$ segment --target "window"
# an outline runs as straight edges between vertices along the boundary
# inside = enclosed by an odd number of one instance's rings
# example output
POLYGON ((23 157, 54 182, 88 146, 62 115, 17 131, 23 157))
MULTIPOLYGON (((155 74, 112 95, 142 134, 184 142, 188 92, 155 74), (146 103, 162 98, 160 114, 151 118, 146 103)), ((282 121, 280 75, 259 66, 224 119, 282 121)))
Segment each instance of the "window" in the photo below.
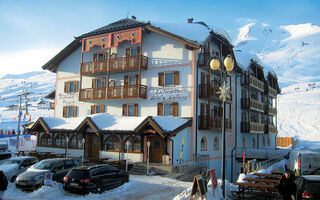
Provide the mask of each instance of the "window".
POLYGON ((132 75, 130 76, 129 77, 129 85, 136 85, 136 75, 132 75))
POLYGON ((79 82, 77 81, 68 81, 64 83, 64 91, 65 93, 78 92, 78 88, 79 82))
POLYGON ((267 142, 269 147, 271 142, 270 140, 270 137, 267 137, 267 142))
POLYGON ((105 80, 107 79, 103 78, 94 78, 96 79, 92 79, 92 88, 105 88, 105 80))
POLYGON ((201 146, 201 151, 206 151, 207 149, 207 142, 205 137, 202 137, 201 141, 201 145, 200 148, 201 146))
POLYGON ((213 149, 215 150, 219 150, 219 138, 217 137, 214 138, 214 142, 213 145, 214 143, 213 149))
POLYGON ((55 146, 58 147, 65 147, 66 139, 65 135, 60 134, 56 136, 55 139, 55 146))
POLYGON ((179 85, 179 71, 171 71, 167 72, 162 72, 158 73, 158 85, 161 86, 172 86, 179 85))
POLYGON ((102 104, 95 104, 97 105, 92 105, 91 108, 91 114, 102 113, 106 112, 105 111, 105 106, 102 104))
POLYGON ((79 144, 81 140, 81 139, 79 135, 74 135, 72 136, 71 137, 71 138, 69 142, 70 144, 69 143, 70 148, 80 148, 80 144, 79 144))
POLYGON ((138 104, 123 104, 123 108, 122 115, 125 116, 138 116, 138 104))
POLYGON ((78 116, 77 107, 78 106, 64 106, 63 109, 63 117, 65 118, 76 117, 78 116))
POLYGON ((102 148, 103 148, 104 151, 113 150, 119 150, 120 148, 120 141, 118 137, 114 135, 110 135, 112 136, 108 136, 105 140, 102 148))
POLYGON ((108 60, 107 59, 107 52, 99 52, 101 53, 97 53, 93 54, 93 61, 98 61, 99 62, 108 60))
POLYGON ((140 47, 135 47, 137 48, 127 48, 126 50, 126 54, 127 58, 129 56, 136 56, 140 54, 140 47))
POLYGON ((50 135, 45 133, 45 134, 42 135, 40 141, 40 146, 52 146, 52 137, 50 135))
POLYGON ((252 145, 254 149, 256 146, 256 139, 254 138, 252 138, 252 145))
POLYGON ((167 103, 158 103, 158 116, 174 116, 174 117, 178 116, 178 103, 176 102, 169 103, 169 102, 167 103))
POLYGON ((263 139, 262 143, 264 143, 261 145, 265 146, 265 137, 261 138, 263 139))
POLYGON ((129 151, 134 151, 138 152, 136 151, 140 152, 141 150, 141 142, 138 138, 133 136, 128 136, 130 137, 126 138, 125 143, 124 141, 125 150, 127 150, 127 141, 131 142, 130 143, 129 147, 129 151))

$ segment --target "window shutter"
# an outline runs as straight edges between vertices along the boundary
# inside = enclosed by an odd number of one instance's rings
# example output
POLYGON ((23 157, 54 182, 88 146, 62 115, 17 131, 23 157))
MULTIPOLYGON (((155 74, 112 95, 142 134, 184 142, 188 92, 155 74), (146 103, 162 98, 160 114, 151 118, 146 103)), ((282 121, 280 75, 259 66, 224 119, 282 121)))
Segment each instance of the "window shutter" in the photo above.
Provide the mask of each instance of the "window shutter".
POLYGON ((206 104, 207 109, 206 110, 206 115, 209 119, 210 115, 210 104, 206 104))
POLYGON ((128 86, 128 75, 125 75, 124 78, 124 86, 128 86))
POLYGON ((102 104, 101 107, 101 112, 104 113, 105 111, 105 105, 102 104))
POLYGON ((179 71, 174 71, 174 85, 179 85, 179 71))
POLYGON ((137 55, 140 55, 140 47, 137 47, 137 55))
POLYGON ((127 104, 123 104, 122 109, 123 107, 122 112, 123 117, 124 116, 127 116, 127 104))
POLYGON ((219 110, 219 117, 222 117, 222 113, 223 115, 222 111, 223 113, 221 105, 218 110, 219 110))
POLYGON ((176 117, 178 116, 178 102, 173 102, 173 116, 176 117))
POLYGON ((96 79, 92 79, 92 88, 96 88, 96 79))
POLYGON ((103 60, 106 61, 107 59, 107 52, 104 52, 103 55, 103 60))
POLYGON ((77 106, 73 106, 73 117, 77 117, 77 106))
POLYGON ((164 74, 165 73, 162 72, 158 73, 158 86, 164 86, 164 74))
POLYGON ((96 112, 95 105, 91 105, 91 114, 95 114, 96 112))
POLYGON ((127 48, 126 51, 126 57, 129 57, 130 55, 130 48, 127 48))
POLYGON ((64 106, 63 109, 63 117, 66 118, 67 116, 67 106, 64 106))
POLYGON ((104 78, 106 77, 102 78, 102 88, 105 88, 106 86, 106 78, 104 78))
POLYGON ((134 116, 138 116, 138 104, 134 104, 134 116))
POLYGON ((75 92, 78 92, 79 86, 79 81, 75 81, 75 92))
POLYGON ((64 85, 64 93, 68 93, 68 87, 69 83, 68 85, 69 82, 65 82, 64 85))
POLYGON ((157 106, 157 115, 159 116, 163 116, 163 103, 158 103, 157 106))

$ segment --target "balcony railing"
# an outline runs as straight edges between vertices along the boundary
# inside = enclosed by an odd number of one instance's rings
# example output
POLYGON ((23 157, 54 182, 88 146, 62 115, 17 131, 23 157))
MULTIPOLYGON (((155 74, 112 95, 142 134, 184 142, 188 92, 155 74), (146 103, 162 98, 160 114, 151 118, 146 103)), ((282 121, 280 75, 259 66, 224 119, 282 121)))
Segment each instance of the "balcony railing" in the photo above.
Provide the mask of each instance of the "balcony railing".
POLYGON ((79 100, 82 101, 92 100, 111 99, 117 99, 138 98, 142 98, 146 99, 147 87, 148 86, 142 85, 129 85, 127 86, 110 86, 107 88, 93 88, 81 89, 80 91, 79 100))
POLYGON ((257 123, 253 122, 241 122, 241 132, 259 133, 264 133, 264 128, 265 130, 264 124, 257 123))
POLYGON ((270 115, 277 115, 277 108, 273 107, 269 105, 265 105, 265 112, 270 115))
POLYGON ((242 98, 241 101, 241 108, 244 109, 249 109, 254 110, 260 112, 264 112, 264 103, 261 102, 251 98, 242 98))
POLYGON ((269 96, 271 96, 275 98, 277 97, 277 93, 276 89, 275 89, 268 85, 266 88, 269 96))
POLYGON ((198 66, 201 67, 208 66, 208 62, 210 58, 210 53, 199 53, 198 56, 199 54, 198 62, 198 66))
MULTIPOLYGON (((199 116, 199 129, 202 130, 209 130, 209 129, 221 131, 222 129, 222 118, 220 117, 215 117, 199 116)), ((226 119, 225 123, 226 125, 226 130, 231 130, 232 128, 232 120, 230 119, 226 119)))
MULTIPOLYGON (((220 101, 221 101, 217 92, 220 91, 219 86, 216 86, 208 84, 199 84, 199 98, 206 98, 215 100, 220 101)), ((232 96, 230 93, 230 98, 227 98, 226 102, 231 102, 232 100, 232 96)))
POLYGON ((139 56, 130 56, 118 58, 114 58, 110 59, 109 71, 123 71, 136 69, 134 70, 141 69, 147 69, 148 61, 148 57, 141 55, 137 55, 139 56))
POLYGON ((243 84, 242 82, 243 85, 248 85, 257 89, 263 92, 264 92, 264 82, 251 75, 246 75, 243 80, 243 84))
POLYGON ((80 67, 81 71, 80 70, 81 74, 94 74, 105 73, 109 70, 110 72, 119 71, 134 70, 143 69, 147 69, 148 63, 148 57, 140 55, 136 55, 138 56, 129 56, 117 58, 113 58, 103 61, 99 61, 87 62, 81 63, 80 67))
POLYGON ((277 133, 277 127, 273 125, 266 125, 265 128, 265 132, 268 133, 274 134, 277 133))

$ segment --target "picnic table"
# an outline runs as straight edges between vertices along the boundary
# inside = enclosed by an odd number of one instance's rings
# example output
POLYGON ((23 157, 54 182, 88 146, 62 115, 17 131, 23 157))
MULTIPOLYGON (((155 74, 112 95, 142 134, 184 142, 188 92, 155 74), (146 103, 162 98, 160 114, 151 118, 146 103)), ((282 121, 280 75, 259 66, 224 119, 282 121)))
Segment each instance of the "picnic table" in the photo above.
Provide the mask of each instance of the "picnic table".
POLYGON ((283 176, 282 175, 276 174, 272 174, 258 173, 254 173, 253 175, 260 177, 270 178, 273 179, 271 178, 275 179, 279 179, 283 176))
POLYGON ((261 183, 270 184, 274 184, 276 185, 280 183, 280 180, 276 179, 260 178, 245 178, 242 180, 247 181, 253 183, 261 183))

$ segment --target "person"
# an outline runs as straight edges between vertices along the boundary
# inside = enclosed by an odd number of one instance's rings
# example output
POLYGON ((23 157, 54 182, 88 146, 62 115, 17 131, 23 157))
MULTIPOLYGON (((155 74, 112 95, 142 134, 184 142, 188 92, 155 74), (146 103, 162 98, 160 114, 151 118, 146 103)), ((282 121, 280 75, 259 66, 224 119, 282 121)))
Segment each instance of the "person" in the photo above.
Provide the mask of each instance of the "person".
POLYGON ((2 200, 5 190, 6 191, 8 184, 7 178, 3 172, 2 171, 1 169, 0 171, 0 200, 2 200))
POLYGON ((278 189, 279 193, 281 193, 284 200, 292 200, 292 197, 290 196, 294 195, 296 187, 294 181, 294 180, 290 172, 287 172, 281 177, 278 189))

